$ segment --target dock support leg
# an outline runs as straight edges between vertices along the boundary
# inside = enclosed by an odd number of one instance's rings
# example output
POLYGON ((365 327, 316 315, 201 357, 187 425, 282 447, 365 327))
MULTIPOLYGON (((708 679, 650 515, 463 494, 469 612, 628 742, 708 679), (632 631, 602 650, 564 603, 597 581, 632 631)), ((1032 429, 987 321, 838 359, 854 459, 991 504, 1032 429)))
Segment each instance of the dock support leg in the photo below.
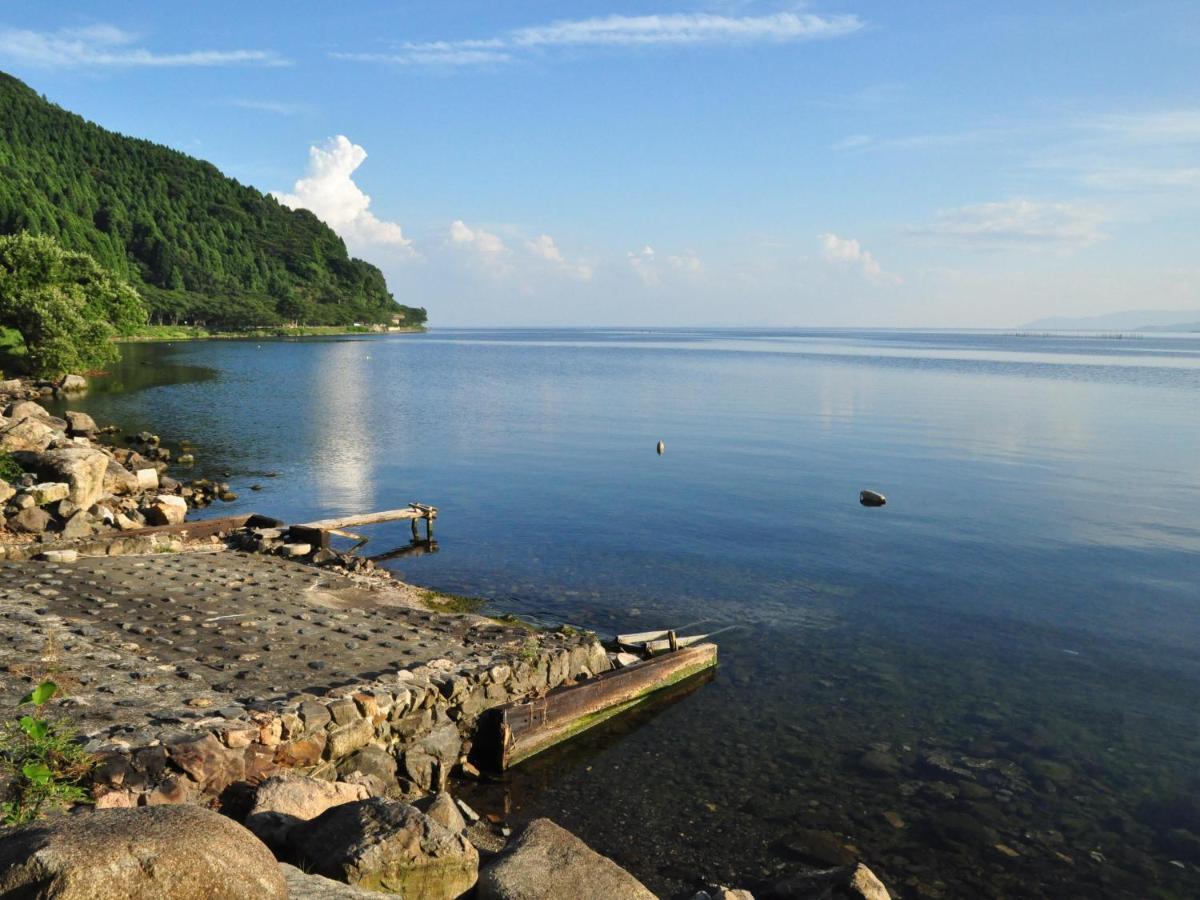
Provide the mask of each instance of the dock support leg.
POLYGON ((410 520, 412 539, 413 541, 417 541, 419 537, 418 527, 416 517, 410 520))
MULTIPOLYGON (((425 517, 426 529, 426 541, 433 541, 433 518, 430 514, 425 517)), ((414 521, 414 529, 415 527, 415 519, 414 521)))

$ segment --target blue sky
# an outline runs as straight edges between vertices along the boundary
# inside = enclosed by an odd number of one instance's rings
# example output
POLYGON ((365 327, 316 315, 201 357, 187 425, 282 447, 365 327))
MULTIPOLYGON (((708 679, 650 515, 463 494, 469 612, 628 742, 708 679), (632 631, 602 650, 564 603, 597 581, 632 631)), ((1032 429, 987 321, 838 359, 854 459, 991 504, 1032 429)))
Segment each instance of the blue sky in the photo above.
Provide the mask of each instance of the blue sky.
POLYGON ((1043 315, 1087 315, 1126 309, 1200 309, 1200 11, 1195 2, 842 2, 572 2, 316 3, 19 3, 0 0, 0 65, 63 106, 115 130, 159 141, 209 160, 232 176, 318 213, 345 237, 352 252, 383 267, 398 300, 429 307, 434 324, 659 324, 1012 326, 1043 315))

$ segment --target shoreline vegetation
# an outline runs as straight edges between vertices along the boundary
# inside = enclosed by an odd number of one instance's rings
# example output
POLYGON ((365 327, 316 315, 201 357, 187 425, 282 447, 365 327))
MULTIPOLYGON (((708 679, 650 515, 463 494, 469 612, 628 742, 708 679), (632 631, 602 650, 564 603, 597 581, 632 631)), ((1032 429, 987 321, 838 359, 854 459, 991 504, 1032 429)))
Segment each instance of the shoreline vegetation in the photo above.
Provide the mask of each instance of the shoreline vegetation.
POLYGON ((425 333, 429 330, 425 325, 405 326, 358 325, 341 326, 333 325, 270 325, 252 326, 236 329, 190 325, 147 325, 140 328, 133 334, 116 339, 118 343, 206 340, 215 339, 237 339, 378 334, 414 334, 425 333))

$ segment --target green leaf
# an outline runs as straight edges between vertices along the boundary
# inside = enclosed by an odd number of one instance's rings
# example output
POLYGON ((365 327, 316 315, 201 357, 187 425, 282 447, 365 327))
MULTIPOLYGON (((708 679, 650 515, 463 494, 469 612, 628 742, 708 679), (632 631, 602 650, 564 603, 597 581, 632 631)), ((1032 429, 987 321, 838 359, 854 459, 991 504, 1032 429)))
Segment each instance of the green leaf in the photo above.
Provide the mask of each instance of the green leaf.
POLYGON ((21 729, 30 739, 39 740, 45 738, 49 731, 49 722, 39 719, 27 715, 21 717, 18 722, 21 729))
POLYGON ((21 700, 21 704, 31 703, 37 706, 41 706, 57 694, 59 690, 57 685, 53 682, 47 680, 38 685, 33 691, 28 694, 21 700))
POLYGON ((27 763, 22 768, 22 772, 26 779, 36 785, 44 785, 50 782, 52 778, 52 774, 46 763, 40 761, 27 763))

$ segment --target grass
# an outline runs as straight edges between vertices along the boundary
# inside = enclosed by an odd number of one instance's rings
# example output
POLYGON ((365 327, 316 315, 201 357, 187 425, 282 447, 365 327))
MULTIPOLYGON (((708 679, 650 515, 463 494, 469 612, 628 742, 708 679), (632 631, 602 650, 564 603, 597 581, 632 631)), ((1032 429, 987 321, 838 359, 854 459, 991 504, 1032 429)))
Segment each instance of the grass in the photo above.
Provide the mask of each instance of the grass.
POLYGON ((431 590, 423 590, 420 595, 421 602, 431 610, 444 613, 476 613, 486 605, 487 601, 482 598, 439 592, 431 590))
POLYGON ((27 353, 23 340, 17 331, 8 327, 0 326, 0 372, 7 373, 23 373, 28 365, 26 361, 27 353))

